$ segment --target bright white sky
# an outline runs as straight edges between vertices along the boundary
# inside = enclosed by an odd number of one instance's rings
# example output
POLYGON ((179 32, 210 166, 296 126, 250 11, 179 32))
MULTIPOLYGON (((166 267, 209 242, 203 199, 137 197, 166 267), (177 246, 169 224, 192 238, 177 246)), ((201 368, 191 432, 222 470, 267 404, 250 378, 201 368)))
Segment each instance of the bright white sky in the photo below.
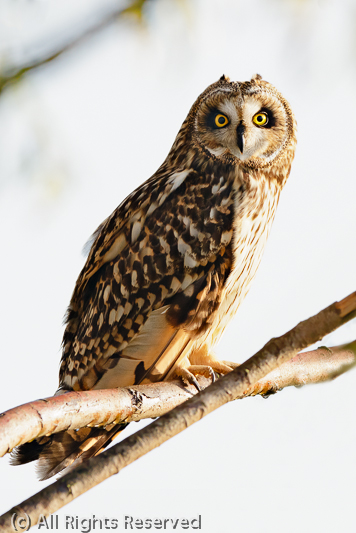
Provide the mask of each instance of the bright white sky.
MULTIPOLYGON (((225 73, 235 80, 246 80, 256 72, 275 85, 291 103, 298 121, 298 147, 290 178, 283 193, 261 267, 250 292, 218 348, 219 357, 243 362, 272 337, 281 335, 299 322, 355 290, 356 183, 354 166, 356 110, 356 80, 355 7, 352 0, 287 1, 252 0, 248 2, 201 0, 182 5, 158 0, 145 30, 130 25, 113 27, 0 97, 0 222, 3 257, 1 265, 2 288, 1 293, 2 386, 0 393, 0 410, 55 393, 57 386, 63 316, 83 261, 82 247, 95 228, 133 189, 149 177, 162 163, 192 103, 204 88, 225 73)), ((63 532, 65 514, 117 518, 123 531, 123 516, 189 518, 202 514, 202 532, 246 532, 355 531, 355 371, 329 384, 283 391, 266 401, 259 397, 229 404, 58 512, 63 532)), ((29 42, 42 43, 40 36, 62 36, 103 2, 42 1, 18 1, 17 15, 8 1, 0 4, 0 46, 14 57, 29 53, 29 42)), ((11 468, 6 457, 0 461, 1 513, 46 486, 36 481, 33 465, 11 468)), ((356 339, 355 320, 322 342, 331 346, 356 339)), ((125 436, 142 426, 133 424, 125 432, 125 436)))

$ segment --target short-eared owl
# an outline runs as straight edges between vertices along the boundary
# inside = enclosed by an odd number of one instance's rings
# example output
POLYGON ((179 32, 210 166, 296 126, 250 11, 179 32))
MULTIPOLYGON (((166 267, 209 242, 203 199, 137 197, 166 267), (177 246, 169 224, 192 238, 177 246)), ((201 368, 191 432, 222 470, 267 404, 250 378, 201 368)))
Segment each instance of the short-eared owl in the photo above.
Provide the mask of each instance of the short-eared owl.
MULTIPOLYGON (((87 261, 77 281, 67 314, 60 371, 60 390, 83 390, 118 387, 170 379, 178 375, 185 381, 196 381, 194 375, 215 371, 225 373, 232 369, 229 363, 218 361, 211 352, 225 328, 246 295, 257 270, 274 217, 280 193, 289 175, 296 144, 296 123, 289 104, 273 86, 257 75, 247 82, 232 82, 224 76, 205 90, 194 103, 165 161, 155 174, 126 198, 95 232, 87 261)), ((105 428, 94 428, 63 432, 21 446, 14 451, 13 463, 20 464, 39 458, 39 474, 45 479, 100 452, 123 427, 118 425, 105 428)))

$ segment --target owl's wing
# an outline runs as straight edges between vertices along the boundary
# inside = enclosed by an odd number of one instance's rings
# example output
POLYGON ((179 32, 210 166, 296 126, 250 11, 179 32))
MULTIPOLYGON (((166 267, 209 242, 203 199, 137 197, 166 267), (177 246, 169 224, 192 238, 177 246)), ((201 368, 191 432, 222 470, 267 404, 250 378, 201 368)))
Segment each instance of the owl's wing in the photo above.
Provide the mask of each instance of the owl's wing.
MULTIPOLYGON (((236 200, 232 183, 214 175, 200 175, 193 171, 180 173, 151 179, 131 195, 98 229, 87 261, 78 279, 68 312, 60 374, 60 388, 80 390, 123 386, 166 378, 180 357, 184 357, 190 342, 208 328, 220 303, 221 292, 232 265, 231 247, 233 211, 236 200)), ((110 443, 126 424, 99 428, 83 428, 74 432, 66 431, 25 444, 15 449, 12 458, 12 464, 21 464, 38 459, 38 469, 41 479, 46 479, 62 471, 67 472, 87 458, 97 454, 110 443)))
POLYGON ((219 296, 231 268, 232 259, 231 248, 234 193, 232 183, 220 177, 200 175, 193 171, 183 171, 169 176, 149 180, 124 201, 99 230, 85 266, 78 279, 69 310, 60 375, 61 387, 78 390, 132 385, 146 380, 153 381, 164 378, 192 339, 200 335, 208 326, 220 302, 219 296))
POLYGON ((118 207, 97 229, 84 248, 89 250, 88 259, 78 278, 75 291, 81 292, 88 281, 102 265, 119 256, 122 251, 132 242, 137 240, 139 233, 147 218, 159 208, 163 206, 166 198, 180 186, 191 172, 187 171, 180 171, 169 174, 163 173, 152 177, 132 192, 118 207))

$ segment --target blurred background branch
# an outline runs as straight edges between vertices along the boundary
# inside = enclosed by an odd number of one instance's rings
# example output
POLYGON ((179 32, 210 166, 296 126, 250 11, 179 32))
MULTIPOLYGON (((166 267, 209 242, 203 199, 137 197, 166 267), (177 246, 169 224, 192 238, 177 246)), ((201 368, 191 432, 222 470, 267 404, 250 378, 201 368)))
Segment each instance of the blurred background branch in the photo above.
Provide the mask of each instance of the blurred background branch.
POLYGON ((45 50, 37 57, 35 57, 21 64, 9 64, 4 66, 0 71, 0 94, 9 85, 18 82, 28 73, 51 62, 59 57, 63 54, 72 50, 109 26, 116 23, 126 17, 129 17, 140 23, 144 16, 144 6, 155 0, 132 0, 127 7, 117 7, 104 14, 100 13, 96 16, 94 22, 83 28, 78 29, 75 34, 68 38, 67 42, 55 48, 44 45, 41 48, 45 50))

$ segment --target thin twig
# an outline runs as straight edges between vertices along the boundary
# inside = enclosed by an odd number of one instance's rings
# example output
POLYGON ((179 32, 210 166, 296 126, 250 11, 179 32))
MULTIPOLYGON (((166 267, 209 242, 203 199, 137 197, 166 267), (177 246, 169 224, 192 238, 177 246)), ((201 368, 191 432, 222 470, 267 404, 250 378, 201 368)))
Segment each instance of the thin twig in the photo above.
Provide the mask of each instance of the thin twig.
POLYGON ((129 6, 125 8, 116 8, 103 16, 91 26, 82 30, 80 33, 73 37, 65 44, 54 50, 48 51, 40 58, 33 59, 22 65, 9 66, 2 74, 0 71, 0 94, 6 86, 16 82, 23 78, 25 74, 49 63, 56 59, 65 53, 72 50, 86 41, 90 38, 115 22, 124 15, 129 14, 137 14, 148 0, 133 0, 129 6))
POLYGON ((179 433, 211 412, 229 401, 243 397, 245 391, 270 372, 296 355, 299 351, 320 340, 327 334, 333 331, 356 316, 356 291, 343 300, 328 307, 309 319, 302 322, 283 336, 271 340, 256 354, 240 366, 198 394, 154 422, 98 456, 89 460, 73 471, 6 513, 0 519, 1 532, 12 532, 11 519, 13 513, 25 513, 30 517, 32 525, 36 524, 40 516, 51 514, 91 488, 118 472, 123 468, 179 433))
MULTIPOLYGON (((70 429, 75 430, 83 427, 102 426, 114 423, 124 423, 162 416, 197 393, 194 385, 184 386, 181 381, 172 381, 108 390, 97 390, 81 392, 71 392, 24 404, 0 414, 0 457, 17 446, 43 436, 70 429)), ((245 391, 243 396, 269 395, 289 386, 298 386, 330 380, 345 372, 356 364, 356 341, 350 344, 331 348, 323 348, 298 354, 292 359, 279 367, 257 382, 254 386, 245 391)), ((211 384, 211 380, 202 376, 197 376, 201 390, 211 384)))

